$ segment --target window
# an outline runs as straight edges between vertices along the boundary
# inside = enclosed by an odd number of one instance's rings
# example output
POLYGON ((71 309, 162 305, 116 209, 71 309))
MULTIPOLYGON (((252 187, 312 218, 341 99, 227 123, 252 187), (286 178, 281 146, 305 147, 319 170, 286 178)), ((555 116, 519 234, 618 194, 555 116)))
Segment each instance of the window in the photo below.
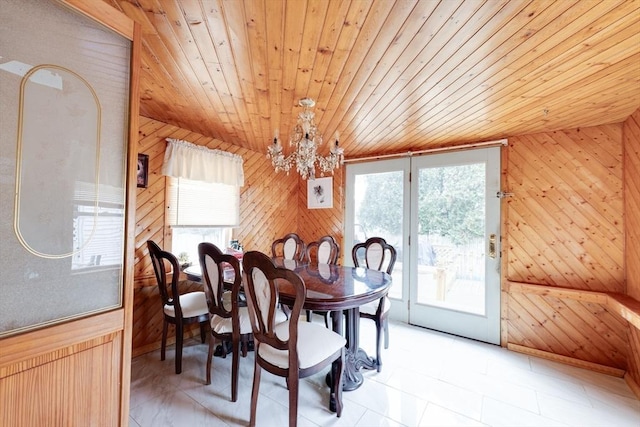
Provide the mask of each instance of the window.
POLYGON ((208 227, 213 226, 226 227, 239 225, 239 187, 237 186, 190 180, 183 178, 170 178, 168 194, 168 224, 172 226, 189 226, 193 227, 202 226, 208 227))
POLYGON ((218 150, 214 150, 185 141, 168 138, 162 173, 169 177, 167 199, 168 203, 167 222, 173 233, 171 250, 179 259, 181 263, 198 263, 197 247, 200 242, 207 241, 213 243, 222 250, 226 248, 232 236, 232 227, 239 225, 239 190, 244 184, 243 160, 241 156, 218 150))
POLYGON ((173 229, 172 234, 172 253, 178 257, 181 263, 187 262, 193 264, 198 264, 198 245, 202 242, 211 242, 224 251, 229 244, 232 234, 232 228, 214 227, 178 227, 173 229))
POLYGON ((239 224, 239 187, 230 185, 208 183, 180 178, 170 178, 168 189, 168 223, 172 228, 172 252, 179 258, 181 262, 198 263, 198 244, 205 241, 213 243, 222 250, 227 247, 232 236, 232 227, 239 224))

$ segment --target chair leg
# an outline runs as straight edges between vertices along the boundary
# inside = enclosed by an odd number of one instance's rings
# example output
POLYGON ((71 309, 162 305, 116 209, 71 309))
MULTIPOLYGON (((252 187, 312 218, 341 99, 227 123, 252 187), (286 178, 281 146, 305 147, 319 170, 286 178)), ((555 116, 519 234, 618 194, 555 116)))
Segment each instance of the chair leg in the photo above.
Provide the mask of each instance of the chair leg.
POLYGON ((242 357, 246 357, 248 352, 248 336, 245 334, 240 337, 241 342, 240 344, 242 357))
POLYGON ((381 364, 382 366, 381 357, 382 332, 382 322, 380 318, 376 317, 375 321, 376 329, 376 358, 377 372, 381 372, 381 364))
POLYGON ((205 343, 206 338, 207 326, 208 321, 203 321, 205 322, 200 322, 200 330, 201 342, 204 343, 205 343))
POLYGON ((238 372, 239 368, 240 348, 240 343, 238 339, 232 339, 232 372, 232 385, 231 398, 232 402, 236 402, 238 395, 238 372))
POLYGON ((175 366, 175 370, 176 374, 180 374, 182 369, 182 359, 183 337, 183 327, 181 323, 176 323, 176 345, 175 366))
POLYGON ((163 326, 161 342, 161 361, 165 361, 165 353, 168 329, 168 322, 165 320, 163 320, 163 326))
POLYGON ((311 318, 312 315, 311 310, 306 310, 306 316, 307 322, 311 322, 312 321, 311 318))
POLYGON ((387 349, 389 348, 389 336, 388 323, 388 319, 385 317, 383 321, 384 331, 384 348, 387 349))
POLYGON ((213 356, 214 352, 215 342, 213 335, 210 336, 209 345, 208 356, 206 370, 206 385, 210 385, 211 383, 211 369, 213 356))
POLYGON ((256 418, 257 402, 259 391, 260 380, 261 374, 261 368, 257 362, 254 365, 254 374, 252 391, 251 402, 250 416, 250 420, 249 427, 255 427, 256 418))
POLYGON ((298 402, 299 374, 296 369, 292 373, 290 369, 289 377, 287 377, 289 388, 289 427, 296 427, 297 425, 298 402))
POLYGON ((342 412, 343 407, 342 394, 342 382, 344 370, 344 363, 345 351, 343 348, 340 358, 336 359, 332 364, 332 372, 333 390, 332 392, 335 403, 335 408, 337 417, 340 417, 342 412))

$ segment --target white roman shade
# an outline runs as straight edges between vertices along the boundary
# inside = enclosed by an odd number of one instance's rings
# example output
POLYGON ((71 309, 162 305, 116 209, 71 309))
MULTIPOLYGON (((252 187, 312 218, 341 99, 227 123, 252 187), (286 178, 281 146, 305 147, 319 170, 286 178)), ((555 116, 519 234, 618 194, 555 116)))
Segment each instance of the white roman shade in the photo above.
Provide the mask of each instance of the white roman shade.
POLYGON ((217 150, 212 150, 188 142, 167 138, 168 142, 162 171, 164 175, 170 176, 167 193, 168 211, 167 225, 182 227, 233 227, 239 225, 239 187, 244 184, 243 161, 241 156, 217 150))

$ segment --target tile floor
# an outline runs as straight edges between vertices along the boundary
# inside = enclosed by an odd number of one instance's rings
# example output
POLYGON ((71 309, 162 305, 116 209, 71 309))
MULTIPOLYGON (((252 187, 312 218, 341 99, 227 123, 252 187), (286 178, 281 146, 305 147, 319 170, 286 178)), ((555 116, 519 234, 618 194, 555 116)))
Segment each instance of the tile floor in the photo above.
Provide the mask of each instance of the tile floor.
MULTIPOLYGON (((328 411, 328 389, 324 385, 324 373, 301 380, 298 426, 561 426, 640 427, 640 402, 622 379, 519 354, 499 347, 403 324, 390 322, 390 348, 383 351, 383 372, 365 371, 365 382, 358 390, 343 393, 344 407, 342 418, 328 411)), ((173 346, 167 350, 167 359, 161 363, 158 351, 136 357, 132 363, 130 422, 131 427, 186 426, 248 426, 253 366, 253 353, 240 361, 239 398, 234 404, 230 400, 230 357, 213 359, 212 385, 204 386, 207 345, 190 339, 184 348, 182 374, 174 375, 173 346)), ((263 370, 258 407, 258 426, 288 426, 287 392, 284 381, 263 370)), ((361 345, 370 355, 374 354, 374 322, 362 321, 361 345)))

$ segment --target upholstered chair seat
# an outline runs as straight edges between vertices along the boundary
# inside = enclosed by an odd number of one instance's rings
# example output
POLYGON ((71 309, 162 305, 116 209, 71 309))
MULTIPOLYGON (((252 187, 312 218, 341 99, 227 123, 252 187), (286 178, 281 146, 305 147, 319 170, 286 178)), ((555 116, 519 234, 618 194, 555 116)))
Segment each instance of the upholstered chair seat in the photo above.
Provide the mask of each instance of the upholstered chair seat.
MULTIPOLYGON (((204 292, 199 291, 197 292, 191 292, 183 294, 180 297, 182 312, 184 317, 194 317, 208 314, 208 308, 204 292)), ((175 317, 175 306, 166 304, 164 307, 164 313, 169 316, 175 317)))
MULTIPOLYGON (((345 346, 346 342, 345 338, 326 328, 318 324, 314 323, 300 322, 298 325, 298 339, 297 346, 299 366, 300 369, 305 369, 318 364, 332 355, 338 349, 345 346)), ((266 345, 260 345, 258 353, 262 359, 273 365, 287 370, 289 366, 288 354, 288 350, 278 350, 273 347, 266 345)), ((276 324, 274 330, 278 338, 284 341, 289 340, 289 320, 276 324)))

